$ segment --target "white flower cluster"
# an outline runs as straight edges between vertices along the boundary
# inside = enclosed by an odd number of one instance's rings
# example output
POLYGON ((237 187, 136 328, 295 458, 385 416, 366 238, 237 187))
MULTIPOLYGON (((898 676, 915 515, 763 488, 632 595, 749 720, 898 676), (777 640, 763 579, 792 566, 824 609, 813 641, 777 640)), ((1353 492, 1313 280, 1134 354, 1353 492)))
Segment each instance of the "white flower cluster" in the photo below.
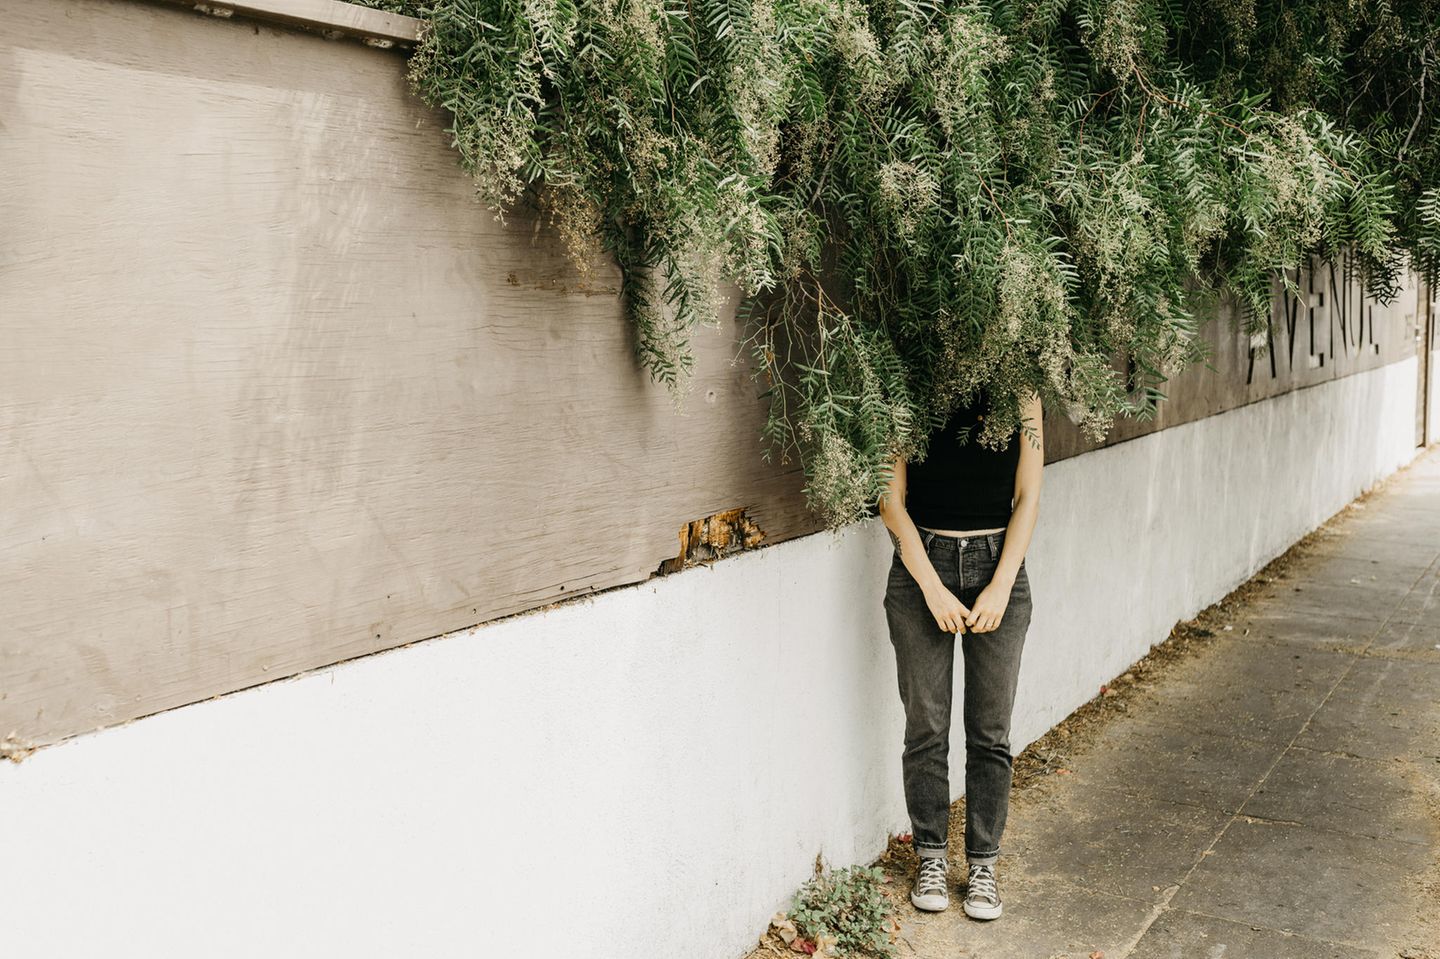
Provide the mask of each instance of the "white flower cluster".
POLYGON ((878 198, 881 205, 891 214, 892 224, 902 239, 911 241, 922 223, 936 211, 940 197, 940 182, 930 171, 912 162, 895 160, 884 164, 878 172, 878 198))

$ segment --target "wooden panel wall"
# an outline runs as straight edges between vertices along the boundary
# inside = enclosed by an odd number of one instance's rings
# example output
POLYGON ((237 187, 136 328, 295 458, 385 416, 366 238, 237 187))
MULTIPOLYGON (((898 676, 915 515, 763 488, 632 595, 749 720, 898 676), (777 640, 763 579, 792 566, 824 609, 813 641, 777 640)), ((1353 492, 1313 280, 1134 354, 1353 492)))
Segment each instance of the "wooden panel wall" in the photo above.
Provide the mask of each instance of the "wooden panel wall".
POLYGON ((0 375, 0 734, 39 743, 607 587, 645 579, 677 551, 685 522, 740 506, 771 542, 814 531, 796 470, 765 467, 760 436, 765 406, 744 364, 732 365, 734 330, 701 335, 695 391, 682 416, 632 360, 631 333, 618 308, 616 269, 602 263, 590 284, 579 284, 551 236, 520 216, 502 228, 473 196, 443 130, 445 120, 408 93, 402 53, 164 6, 84 0, 0 0, 0 301, 4 311, 0 375))
MULTIPOLYGON (((772 543, 820 529, 804 508, 799 471, 761 463, 763 408, 732 326, 700 336, 696 389, 683 416, 635 364, 611 264, 580 283, 547 231, 520 215, 501 227, 475 199, 443 131, 446 120, 408 93, 401 50, 384 51, 241 17, 220 21, 176 6, 91 0, 0 0, 0 619, 0 738, 35 745, 577 595, 645 579, 677 551, 685 523, 735 508, 772 543)), ((1165 420, 1119 427, 1116 439, 1398 356, 1380 313, 1348 353, 1319 370, 1242 383, 1233 346, 1219 377, 1194 370, 1165 420)), ((1085 447, 1052 415, 1052 461, 1085 447)))
POLYGON ((1118 420, 1103 444, 1092 443, 1064 418, 1046 416, 1047 461, 1059 459, 1204 417, 1276 395, 1389 364, 1415 355, 1414 328, 1421 303, 1417 277, 1409 275, 1401 292, 1387 304, 1379 303, 1355 277, 1347 281, 1345 258, 1333 263, 1317 261, 1294 278, 1304 294, 1299 298, 1288 293, 1277 279, 1273 284, 1274 300, 1267 333, 1255 341, 1269 346, 1264 352, 1252 348, 1250 339, 1236 333, 1234 311, 1223 311, 1206 326, 1203 334, 1213 353, 1206 365, 1195 364, 1160 387, 1167 397, 1153 420, 1118 420))

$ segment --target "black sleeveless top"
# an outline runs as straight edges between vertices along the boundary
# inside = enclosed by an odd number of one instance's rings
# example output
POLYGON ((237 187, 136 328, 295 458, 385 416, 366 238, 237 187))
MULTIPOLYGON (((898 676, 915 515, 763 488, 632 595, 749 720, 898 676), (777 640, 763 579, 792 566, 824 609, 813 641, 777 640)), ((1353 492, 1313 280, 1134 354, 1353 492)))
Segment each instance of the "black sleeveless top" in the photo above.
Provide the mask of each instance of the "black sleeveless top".
POLYGON ((925 461, 906 463, 907 483, 905 502, 908 513, 917 525, 937 529, 964 530, 1003 528, 1009 523, 1022 438, 1018 426, 1003 451, 996 451, 980 445, 978 438, 989 403, 983 392, 971 406, 958 406, 943 426, 932 432, 925 461))

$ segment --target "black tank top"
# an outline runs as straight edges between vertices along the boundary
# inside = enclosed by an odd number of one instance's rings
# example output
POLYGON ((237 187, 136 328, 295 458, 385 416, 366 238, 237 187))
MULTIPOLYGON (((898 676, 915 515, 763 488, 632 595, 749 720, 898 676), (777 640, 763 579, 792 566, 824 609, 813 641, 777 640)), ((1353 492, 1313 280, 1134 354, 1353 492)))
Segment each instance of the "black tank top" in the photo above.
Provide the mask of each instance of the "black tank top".
POLYGON ((964 530, 1001 528, 1007 526, 1011 516, 1016 474, 1022 438, 1017 426, 1003 452, 980 445, 978 438, 988 406, 988 398, 983 394, 969 406, 958 406, 944 425, 932 432, 925 461, 907 464, 906 509, 916 525, 937 529, 964 530))

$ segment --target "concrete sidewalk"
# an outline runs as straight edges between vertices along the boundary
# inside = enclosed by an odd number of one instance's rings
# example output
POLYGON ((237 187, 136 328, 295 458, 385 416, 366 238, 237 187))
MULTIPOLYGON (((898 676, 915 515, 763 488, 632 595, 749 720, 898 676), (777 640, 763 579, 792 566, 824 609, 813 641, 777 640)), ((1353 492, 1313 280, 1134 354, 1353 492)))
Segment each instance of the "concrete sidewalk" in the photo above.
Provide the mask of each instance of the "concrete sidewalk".
MULTIPOLYGON (((934 915, 904 907, 900 956, 1040 959, 1103 956, 1107 959, 1440 959, 1440 450, 1432 450, 1323 526, 1222 604, 1205 611, 1189 628, 1202 638, 1150 682, 1122 690, 1123 705, 1103 716, 1085 745, 1061 749, 1062 763, 1022 783, 1020 762, 998 874, 1006 915, 991 924, 966 918, 953 884, 951 908, 934 915)), ((963 877, 963 855, 952 869, 952 880, 963 877)))

